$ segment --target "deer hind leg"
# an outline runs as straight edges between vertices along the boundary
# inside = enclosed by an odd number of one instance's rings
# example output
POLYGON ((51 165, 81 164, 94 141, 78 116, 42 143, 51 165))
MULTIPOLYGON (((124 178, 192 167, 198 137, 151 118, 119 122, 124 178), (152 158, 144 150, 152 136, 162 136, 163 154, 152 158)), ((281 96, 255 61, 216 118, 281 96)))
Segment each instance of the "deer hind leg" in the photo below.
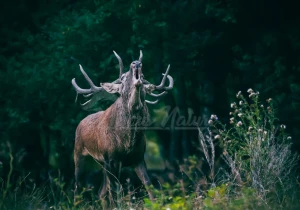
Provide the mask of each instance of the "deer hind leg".
POLYGON ((152 184, 150 179, 147 173, 147 170, 145 162, 144 161, 142 162, 136 166, 135 165, 134 169, 137 175, 142 182, 145 186, 148 193, 149 197, 152 201, 154 201, 154 197, 150 189, 149 188, 152 184))
POLYGON ((85 156, 81 154, 76 154, 75 152, 74 156, 75 170, 75 192, 74 199, 75 201, 75 197, 82 191, 83 183, 84 166, 85 156))
POLYGON ((110 170, 110 169, 109 165, 105 161, 103 165, 102 172, 103 173, 102 180, 98 193, 99 199, 101 199, 101 200, 105 198, 109 187, 108 171, 110 170))
POLYGON ((98 196, 101 201, 102 208, 104 209, 108 209, 108 202, 106 201, 109 201, 107 194, 109 186, 108 172, 107 171, 109 170, 109 166, 105 161, 103 165, 102 172, 103 176, 102 177, 102 181, 98 192, 98 196))

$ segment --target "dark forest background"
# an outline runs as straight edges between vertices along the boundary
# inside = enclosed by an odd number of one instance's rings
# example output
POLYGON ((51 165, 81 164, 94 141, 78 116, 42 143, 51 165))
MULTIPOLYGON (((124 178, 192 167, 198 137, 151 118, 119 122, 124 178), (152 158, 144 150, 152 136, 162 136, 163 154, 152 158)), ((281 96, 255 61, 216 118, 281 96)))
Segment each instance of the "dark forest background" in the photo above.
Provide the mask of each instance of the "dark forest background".
MULTIPOLYGON (((118 63, 112 52, 114 50, 121 56, 127 69, 131 61, 138 58, 140 49, 144 51, 143 71, 148 81, 158 84, 168 64, 172 64, 170 72, 175 81, 174 89, 156 106, 149 106, 152 117, 157 117, 167 106, 179 108, 181 115, 186 116, 191 109, 196 116, 209 117, 213 113, 218 115, 221 120, 229 121, 230 102, 234 99, 237 92, 252 88, 260 92, 261 97, 266 99, 271 97, 275 103, 278 117, 292 137, 294 151, 300 152, 300 132, 298 128, 300 124, 300 52, 300 21, 299 9, 296 4, 288 1, 254 0, 249 1, 231 0, 189 0, 157 1, 135 0, 131 1, 75 0, 13 0, 0 3, 1 16, 0 45, 0 105, 0 160, 4 170, 0 170, 0 176, 5 176, 9 168, 9 153, 6 145, 9 141, 14 158, 14 174, 23 176, 31 172, 30 176, 38 182, 47 181, 49 171, 59 170, 64 176, 73 178, 73 147, 76 125, 89 113, 82 110, 78 103, 74 103, 76 94, 71 84, 71 79, 75 77, 81 87, 89 87, 79 70, 78 64, 82 65, 95 84, 115 80, 118 76, 118 63)), ((172 165, 197 152, 192 142, 197 142, 197 132, 186 130, 151 131, 147 134, 148 140, 158 146, 160 155, 172 165)))

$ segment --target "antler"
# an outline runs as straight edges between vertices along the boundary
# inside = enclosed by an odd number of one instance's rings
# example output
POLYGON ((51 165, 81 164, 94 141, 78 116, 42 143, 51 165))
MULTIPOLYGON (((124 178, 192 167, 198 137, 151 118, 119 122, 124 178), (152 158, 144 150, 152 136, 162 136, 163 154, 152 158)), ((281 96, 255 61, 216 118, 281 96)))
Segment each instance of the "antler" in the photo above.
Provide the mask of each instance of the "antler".
MULTIPOLYGON (((89 77, 84 70, 80 64, 79 66, 81 71, 88 83, 89 83, 90 87, 89 89, 83 89, 78 86, 75 80, 75 78, 72 79, 72 84, 77 93, 78 94, 76 95, 81 94, 85 97, 91 97, 90 100, 86 101, 85 103, 81 104, 82 108, 86 110, 92 108, 98 101, 105 100, 109 100, 114 101, 116 97, 112 94, 107 93, 102 87, 99 87, 95 86, 91 79, 89 77)), ((113 51, 119 62, 119 66, 120 70, 119 78, 113 82, 111 83, 114 84, 118 84, 121 82, 120 79, 123 73, 123 64, 122 60, 118 54, 114 51, 113 51)))
POLYGON ((119 64, 120 72, 119 77, 120 79, 123 73, 123 67, 124 69, 122 59, 120 57, 115 51, 113 51, 119 62, 119 64))
MULTIPOLYGON (((83 66, 79 65, 81 71, 87 81, 91 87, 88 89, 83 89, 78 86, 75 80, 75 78, 72 79, 72 84, 77 93, 78 94, 82 94, 85 98, 90 97, 91 97, 89 100, 82 104, 81 105, 84 110, 89 110, 94 107, 94 106, 98 101, 105 100, 109 100, 114 101, 116 97, 112 94, 107 93, 102 87, 98 87, 94 85, 94 84, 82 67, 83 66)), ((118 81, 117 79, 115 82, 118 81)))
POLYGON ((161 85, 156 86, 152 84, 145 80, 144 81, 145 87, 146 85, 147 93, 150 95, 154 97, 159 98, 157 100, 153 101, 144 100, 147 102, 145 103, 154 104, 158 103, 161 97, 167 94, 167 90, 169 90, 173 88, 174 82, 173 78, 169 75, 168 75, 170 67, 170 65, 169 64, 165 74, 163 74, 164 76, 160 84, 161 85), (155 90, 166 90, 159 94, 155 94, 151 92, 155 90), (165 82, 168 77, 169 82, 169 86, 166 87, 165 84, 165 82))

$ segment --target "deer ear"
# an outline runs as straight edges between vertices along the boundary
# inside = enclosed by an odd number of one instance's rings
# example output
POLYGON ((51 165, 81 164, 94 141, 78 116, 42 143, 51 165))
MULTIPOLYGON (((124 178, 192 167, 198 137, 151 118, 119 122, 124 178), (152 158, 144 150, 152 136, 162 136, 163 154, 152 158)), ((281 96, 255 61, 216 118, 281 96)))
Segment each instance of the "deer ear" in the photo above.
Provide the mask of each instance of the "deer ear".
POLYGON ((100 84, 103 89, 109 93, 118 93, 116 92, 120 93, 120 86, 121 84, 106 83, 102 83, 100 84))

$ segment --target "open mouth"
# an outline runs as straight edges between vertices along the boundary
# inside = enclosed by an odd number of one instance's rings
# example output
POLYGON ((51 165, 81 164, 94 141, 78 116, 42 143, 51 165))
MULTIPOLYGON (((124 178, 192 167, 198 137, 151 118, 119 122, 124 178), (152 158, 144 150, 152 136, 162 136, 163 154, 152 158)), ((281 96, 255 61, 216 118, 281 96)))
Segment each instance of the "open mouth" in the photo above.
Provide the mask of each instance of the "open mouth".
POLYGON ((135 70, 135 77, 138 81, 139 77, 139 72, 137 67, 135 70))

